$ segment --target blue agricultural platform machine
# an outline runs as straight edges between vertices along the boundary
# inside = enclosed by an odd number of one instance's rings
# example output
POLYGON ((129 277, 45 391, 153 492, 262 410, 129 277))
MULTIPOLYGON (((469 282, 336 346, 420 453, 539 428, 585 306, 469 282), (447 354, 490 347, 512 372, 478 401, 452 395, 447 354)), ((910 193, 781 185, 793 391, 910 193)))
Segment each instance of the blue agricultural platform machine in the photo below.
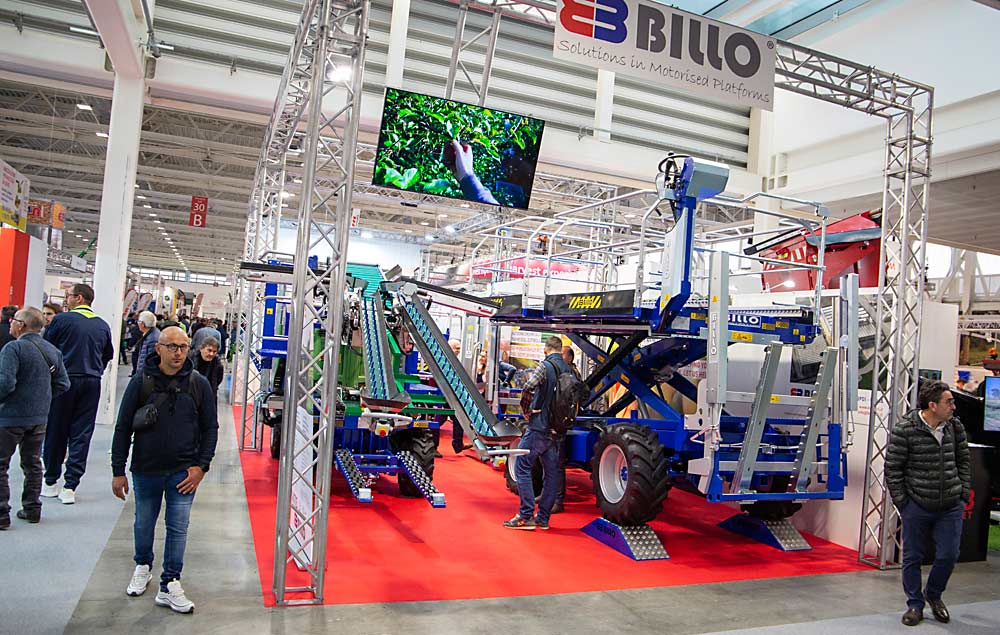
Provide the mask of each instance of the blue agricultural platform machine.
MULTIPOLYGON (((349 266, 350 325, 341 336, 346 352, 341 370, 343 425, 336 429, 335 461, 359 501, 371 501, 370 481, 378 474, 398 474, 402 493, 425 496, 434 505, 444 505, 444 496, 434 488, 432 430, 441 414, 457 420, 483 461, 506 462, 509 487, 522 416, 507 409, 518 400, 496 390, 501 328, 564 335, 587 357, 585 381, 592 393, 565 439, 566 464, 589 472, 601 518, 584 530, 606 542, 619 541, 636 558, 666 557, 661 547, 641 552, 636 545, 653 533, 644 524, 656 517, 674 484, 696 490, 712 502, 739 504, 741 510, 724 525, 786 550, 810 548, 788 520, 806 500, 842 500, 846 483, 845 420, 857 401, 857 275, 843 277, 834 291, 822 289, 827 213, 820 205, 760 195, 738 200, 723 196, 729 175, 725 166, 672 155, 661 163, 655 187, 543 217, 524 216, 481 232, 466 288, 474 286, 474 276, 485 272, 490 282, 480 295, 395 276, 386 281, 376 266, 349 266), (746 210, 751 199, 776 199, 797 209, 753 210, 777 219, 771 235, 795 226, 818 245, 814 262, 792 263, 715 249, 719 230, 698 221, 698 206, 709 204, 746 210), (451 349, 429 310, 434 305, 488 322, 491 343, 485 394, 451 349), (761 293, 761 266, 817 271, 815 288, 761 293), (435 382, 416 372, 418 358, 425 363, 435 382), (474 259, 481 249, 493 254, 487 262, 474 259), (516 276, 508 265, 514 261, 524 266, 516 276), (538 276, 523 270, 542 262, 538 276), (625 211, 641 221, 621 223, 625 211)), ((269 300, 266 325, 264 358, 280 359, 281 325, 279 301, 269 300)), ((275 420, 274 399, 260 398, 264 418, 275 420)))

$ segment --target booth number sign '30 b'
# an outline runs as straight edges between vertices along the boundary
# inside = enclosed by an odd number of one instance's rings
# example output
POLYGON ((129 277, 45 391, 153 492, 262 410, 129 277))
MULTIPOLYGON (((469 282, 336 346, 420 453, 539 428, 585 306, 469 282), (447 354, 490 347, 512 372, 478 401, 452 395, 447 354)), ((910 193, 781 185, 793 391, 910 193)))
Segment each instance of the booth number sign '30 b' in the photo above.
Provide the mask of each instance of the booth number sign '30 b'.
POLYGON ((772 38, 648 0, 559 0, 553 53, 555 58, 622 73, 743 106, 773 110, 776 41, 772 38))

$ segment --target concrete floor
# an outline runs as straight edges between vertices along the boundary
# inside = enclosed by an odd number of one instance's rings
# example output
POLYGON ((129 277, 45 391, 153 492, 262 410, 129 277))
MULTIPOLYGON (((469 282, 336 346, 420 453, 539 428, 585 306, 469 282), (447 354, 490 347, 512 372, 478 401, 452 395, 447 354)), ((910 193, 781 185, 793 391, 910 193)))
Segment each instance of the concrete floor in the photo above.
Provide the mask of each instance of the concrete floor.
MULTIPOLYGON (((898 571, 875 571, 742 582, 576 594, 476 600, 303 607, 270 609, 263 606, 230 408, 220 408, 220 444, 212 469, 200 488, 193 508, 183 584, 197 608, 193 615, 179 615, 153 604, 153 586, 140 598, 127 598, 124 592, 132 571, 131 503, 126 504, 66 627, 66 633, 311 633, 349 633, 356 635, 387 633, 706 633, 756 628, 765 633, 785 625, 797 625, 780 631, 800 633, 908 631, 897 623, 904 606, 898 571)), ((946 596, 957 618, 949 625, 924 624, 927 632, 1000 633, 1000 553, 983 562, 958 565, 946 596)), ((0 574, 5 589, 12 581, 6 572, 0 574)), ((163 542, 156 545, 158 569, 163 542)))

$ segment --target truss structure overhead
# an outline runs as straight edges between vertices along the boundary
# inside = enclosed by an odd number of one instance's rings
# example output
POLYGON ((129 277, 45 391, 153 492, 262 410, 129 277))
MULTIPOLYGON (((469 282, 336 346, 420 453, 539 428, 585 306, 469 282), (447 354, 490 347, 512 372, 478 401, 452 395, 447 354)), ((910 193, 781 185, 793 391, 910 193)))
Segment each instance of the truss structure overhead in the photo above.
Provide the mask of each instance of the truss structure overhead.
POLYGON ((901 536, 898 530, 899 516, 889 497, 883 470, 892 426, 914 402, 918 383, 918 359, 926 251, 928 194, 930 175, 933 88, 890 73, 783 42, 778 44, 776 85, 791 91, 886 119, 887 130, 884 175, 879 294, 876 299, 876 323, 889 327, 877 329, 876 348, 859 551, 859 559, 882 569, 897 565, 901 556, 901 536))
MULTIPOLYGON (((296 218, 297 240, 293 263, 292 318, 289 332, 276 535, 274 593, 279 604, 322 602, 333 434, 337 409, 337 369, 342 326, 346 252, 353 194, 361 201, 390 194, 354 180, 365 177, 371 151, 356 140, 370 2, 362 0, 306 0, 258 163, 248 217, 245 259, 254 263, 290 257, 275 253, 286 188, 299 192, 287 216, 296 218), (288 585, 288 562, 295 562, 309 576, 307 585, 288 585), (321 252, 332 256, 312 269, 308 258, 321 252)), ((933 88, 888 73, 785 42, 777 42, 776 87, 884 118, 887 124, 880 286, 872 311, 878 323, 871 417, 859 559, 886 569, 899 559, 898 516, 887 494, 883 469, 890 430, 915 395, 926 235, 933 88)), ((264 304, 255 283, 243 279, 238 283, 241 346, 237 388, 245 406, 241 449, 259 449, 259 432, 252 418, 253 400, 262 386, 261 360, 256 357, 264 304)), ((644 211, 616 201, 624 194, 612 185, 538 174, 534 191, 556 215, 560 205, 593 205, 596 217, 610 227, 635 228, 631 220, 644 211)), ((547 3, 460 1, 464 16, 469 8, 496 12, 492 28, 473 38, 495 37, 501 15, 537 22, 552 11, 547 3)), ((722 240, 752 232, 752 209, 708 206, 704 210, 712 238, 722 240)), ((444 204, 420 194, 393 192, 393 198, 434 207, 444 204)), ((457 57, 466 42, 461 28, 456 29, 451 86, 461 70, 457 57)), ((430 269, 433 245, 425 249, 421 276, 430 269)), ((589 245, 609 238, 598 233, 580 237, 589 245)), ((489 77, 486 70, 478 93, 486 101, 489 77)), ((502 248, 491 256, 499 262, 506 256, 502 248)), ((474 205, 469 214, 493 212, 474 205)), ((467 235, 479 228, 461 226, 467 235)))

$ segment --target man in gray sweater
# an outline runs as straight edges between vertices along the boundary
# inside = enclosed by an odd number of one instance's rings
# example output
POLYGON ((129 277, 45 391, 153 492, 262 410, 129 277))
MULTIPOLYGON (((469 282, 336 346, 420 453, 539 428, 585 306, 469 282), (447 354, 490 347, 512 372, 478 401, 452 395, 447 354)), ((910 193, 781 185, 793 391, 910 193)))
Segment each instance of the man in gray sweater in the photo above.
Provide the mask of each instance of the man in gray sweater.
POLYGON ((958 419, 954 418, 955 400, 947 385, 940 381, 930 381, 921 386, 918 396, 919 409, 910 412, 892 429, 889 448, 885 462, 885 473, 889 493, 902 518, 903 532, 902 580, 908 608, 902 618, 902 623, 914 627, 922 621, 925 602, 930 605, 935 619, 946 624, 951 618, 941 598, 958 557, 960 544, 964 509, 970 498, 971 484, 971 464, 965 429, 958 419), (934 536, 935 559, 924 590, 921 590, 921 565, 928 536, 934 536))
POLYGON ((43 314, 36 308, 28 307, 17 312, 11 321, 11 333, 16 339, 0 349, 0 531, 10 528, 10 516, 8 471, 11 455, 19 447, 20 462, 24 475, 21 510, 17 511, 17 517, 30 523, 38 523, 41 515, 40 495, 42 483, 41 451, 52 398, 67 391, 70 384, 60 351, 40 337, 39 333, 45 324, 43 314))

